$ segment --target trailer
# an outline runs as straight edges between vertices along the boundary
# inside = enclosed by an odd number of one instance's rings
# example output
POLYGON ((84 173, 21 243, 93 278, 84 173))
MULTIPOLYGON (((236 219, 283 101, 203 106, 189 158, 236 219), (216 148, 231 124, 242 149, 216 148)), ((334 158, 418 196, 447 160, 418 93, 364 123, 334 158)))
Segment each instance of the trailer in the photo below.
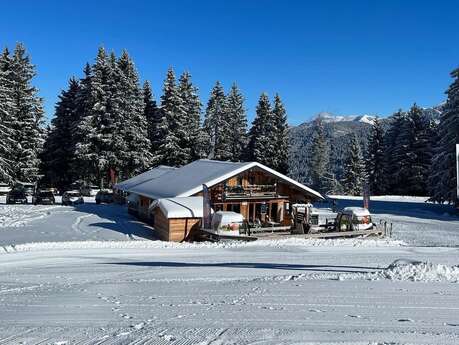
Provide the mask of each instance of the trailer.
POLYGON ((241 214, 230 211, 218 211, 212 215, 211 227, 209 229, 201 228, 198 237, 201 240, 207 240, 212 242, 233 240, 244 241, 254 241, 258 238, 251 236, 250 229, 248 223, 241 214))

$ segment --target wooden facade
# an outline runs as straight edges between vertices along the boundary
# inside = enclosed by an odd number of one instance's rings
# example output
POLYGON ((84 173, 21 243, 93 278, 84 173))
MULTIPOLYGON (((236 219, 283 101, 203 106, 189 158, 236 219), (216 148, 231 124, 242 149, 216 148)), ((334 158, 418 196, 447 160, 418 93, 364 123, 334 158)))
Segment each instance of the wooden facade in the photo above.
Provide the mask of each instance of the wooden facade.
MULTIPOLYGON (((291 204, 298 202, 304 203, 311 201, 310 196, 299 188, 280 179, 258 168, 252 168, 215 185, 209 186, 211 199, 211 204, 214 211, 232 211, 242 214, 251 226, 258 227, 284 227, 288 228, 292 225, 291 204)), ((148 211, 152 200, 141 196, 139 203, 139 214, 143 219, 146 215, 153 224, 160 239, 168 241, 175 241, 179 242, 189 238, 191 232, 195 229, 199 229, 201 222, 201 218, 167 218, 158 206, 152 211, 148 211), (149 216, 145 212, 153 212, 149 216)), ((198 192, 192 196, 202 196, 202 192, 198 192)))
POLYGON ((154 209, 153 214, 154 212, 154 227, 157 234, 160 239, 166 241, 180 242, 188 238, 193 230, 199 230, 201 222, 201 218, 168 218, 164 215, 159 207, 154 209))
POLYGON ((311 201, 310 196, 303 191, 262 170, 257 168, 253 168, 230 178, 223 182, 214 186, 210 187, 211 193, 211 202, 214 210, 233 211, 242 214, 247 221, 251 224, 258 224, 270 226, 276 224, 288 227, 291 223, 290 204, 297 202, 307 202, 311 201))

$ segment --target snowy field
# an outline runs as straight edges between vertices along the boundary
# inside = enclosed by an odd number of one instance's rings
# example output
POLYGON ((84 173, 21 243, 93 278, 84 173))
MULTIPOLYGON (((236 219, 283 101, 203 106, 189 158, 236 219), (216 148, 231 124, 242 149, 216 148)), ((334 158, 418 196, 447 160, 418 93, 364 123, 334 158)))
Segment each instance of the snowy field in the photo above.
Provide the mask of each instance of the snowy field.
MULTIPOLYGON (((376 215, 394 222, 394 239, 386 240, 351 239, 345 240, 308 240, 294 239, 266 240, 249 243, 178 244, 147 240, 153 238, 150 228, 130 217, 122 206, 114 205, 96 205, 88 200, 87 204, 75 208, 62 206, 0 205, 0 344, 327 344, 459 344, 459 218, 450 214, 447 208, 430 207, 421 200, 385 200, 371 203, 376 215)), ((338 208, 361 201, 339 199, 338 208)))

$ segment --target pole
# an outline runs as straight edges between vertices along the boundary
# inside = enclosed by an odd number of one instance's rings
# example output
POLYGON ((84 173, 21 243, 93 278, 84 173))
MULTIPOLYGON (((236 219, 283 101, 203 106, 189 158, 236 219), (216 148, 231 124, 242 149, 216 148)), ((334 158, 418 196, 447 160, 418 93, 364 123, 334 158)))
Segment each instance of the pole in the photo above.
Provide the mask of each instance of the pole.
POLYGON ((459 144, 456 144, 456 183, 457 187, 456 194, 456 208, 458 208, 459 210, 459 144))

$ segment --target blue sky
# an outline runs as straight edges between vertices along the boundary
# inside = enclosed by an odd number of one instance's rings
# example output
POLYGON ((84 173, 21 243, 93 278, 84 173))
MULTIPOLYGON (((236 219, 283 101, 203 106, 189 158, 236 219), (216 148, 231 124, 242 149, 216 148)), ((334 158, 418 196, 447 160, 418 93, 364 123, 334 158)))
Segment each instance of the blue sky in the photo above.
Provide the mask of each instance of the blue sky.
POLYGON ((85 62, 92 62, 100 45, 118 53, 125 47, 133 58, 142 78, 152 81, 155 94, 159 96, 167 68, 172 65, 178 74, 189 69, 205 103, 217 78, 228 89, 233 81, 237 82, 245 95, 249 119, 253 118, 256 103, 261 92, 266 92, 271 96, 278 91, 286 106, 291 124, 301 123, 322 110, 343 114, 379 114, 385 116, 400 108, 409 107, 414 101, 423 106, 435 105, 445 99, 444 92, 451 82, 448 72, 459 66, 459 7, 456 1, 285 1, 230 0, 226 1, 41 1, 8 1, 3 3, 0 18, 0 46, 12 48, 17 41, 24 42, 39 72, 35 82, 45 100, 47 115, 52 116, 54 104, 61 89, 66 87, 68 78, 73 75, 80 77, 85 62))

